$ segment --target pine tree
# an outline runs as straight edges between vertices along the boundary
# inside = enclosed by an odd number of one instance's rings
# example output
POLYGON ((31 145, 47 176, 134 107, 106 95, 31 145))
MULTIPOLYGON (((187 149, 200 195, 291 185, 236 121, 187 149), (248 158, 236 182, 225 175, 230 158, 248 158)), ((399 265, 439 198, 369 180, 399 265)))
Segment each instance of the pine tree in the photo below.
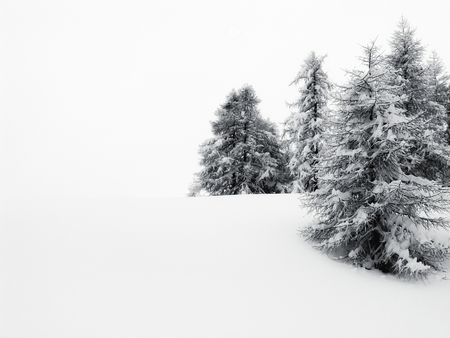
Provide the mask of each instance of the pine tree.
POLYGON ((403 17, 390 42, 392 52, 386 57, 387 64, 396 70, 396 76, 391 80, 392 84, 397 86, 399 95, 403 96, 403 104, 404 114, 409 117, 415 117, 423 120, 427 127, 426 133, 433 133, 433 137, 417 140, 412 151, 420 155, 421 160, 409 168, 407 172, 432 180, 442 181, 448 166, 447 161, 448 150, 445 143, 445 131, 447 126, 445 108, 433 99, 432 93, 434 89, 430 84, 429 77, 427 77, 427 70, 423 62, 424 48, 419 40, 415 38, 415 31, 403 17))
POLYGON ((327 113, 327 103, 329 92, 331 85, 326 74, 322 68, 324 57, 318 56, 312 51, 305 60, 300 71, 291 85, 302 85, 299 90, 300 96, 298 100, 289 106, 296 109, 285 122, 284 131, 284 135, 287 139, 290 156, 289 168, 294 179, 293 186, 293 192, 314 191, 317 187, 317 171, 316 166, 318 162, 323 141, 323 129, 324 117, 327 113))
POLYGON ((280 148, 276 127, 273 123, 262 118, 257 106, 260 101, 257 97, 253 88, 247 85, 237 91, 233 90, 228 96, 225 103, 216 112, 217 120, 211 123, 214 137, 203 143, 200 148, 202 170, 198 174, 191 195, 195 195, 195 191, 203 190, 212 195, 231 195, 247 193, 271 193, 284 192, 285 187, 284 156, 280 148))
POLYGON ((335 116, 330 117, 332 136, 320 163, 319 190, 305 195, 304 204, 319 215, 319 223, 306 228, 301 232, 320 249, 346 261, 368 268, 375 268, 405 277, 419 278, 441 268, 441 262, 450 256, 449 249, 433 241, 426 230, 434 227, 447 227, 448 223, 444 219, 431 217, 431 212, 441 212, 447 209, 448 203, 447 195, 449 191, 436 183, 407 173, 407 163, 415 164, 421 159, 411 151, 415 146, 415 139, 424 142, 430 135, 425 134, 422 127, 423 121, 405 114, 405 98, 398 94, 398 88, 390 85, 396 73, 385 67, 376 47, 373 43, 364 49, 364 56, 361 60, 368 70, 351 72, 348 86, 344 87, 337 103, 338 109, 335 116))

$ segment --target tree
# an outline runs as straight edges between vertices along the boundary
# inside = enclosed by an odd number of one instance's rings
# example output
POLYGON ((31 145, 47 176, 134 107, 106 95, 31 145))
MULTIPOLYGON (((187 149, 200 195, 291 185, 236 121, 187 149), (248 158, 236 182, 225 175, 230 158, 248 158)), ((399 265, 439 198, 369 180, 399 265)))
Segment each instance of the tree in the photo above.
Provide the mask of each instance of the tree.
POLYGON ((200 148, 202 170, 198 174, 191 195, 195 195, 195 191, 203 190, 212 195, 232 195, 246 193, 273 193, 284 192, 286 182, 284 156, 281 151, 277 133, 276 126, 271 122, 262 118, 257 106, 260 101, 257 97, 254 90, 251 86, 246 85, 238 91, 233 90, 228 96, 225 103, 216 112, 217 120, 211 123, 214 137, 204 142, 200 148))
POLYGON ((349 84, 342 91, 337 103, 338 111, 330 120, 332 136, 320 163, 318 190, 305 195, 304 204, 319 215, 318 224, 305 228, 302 232, 318 248, 346 261, 368 268, 375 268, 405 277, 419 278, 441 268, 441 262, 450 256, 449 249, 433 241, 426 230, 435 227, 447 227, 448 223, 444 219, 430 217, 431 213, 447 210, 449 190, 432 181, 408 173, 408 164, 416 164, 420 159, 412 150, 415 146, 415 141, 425 142, 432 135, 424 133, 423 120, 405 113, 405 97, 398 95, 398 88, 390 84, 396 76, 395 72, 385 66, 376 46, 372 44, 364 49, 364 55, 361 59, 367 70, 350 72, 349 84))
POLYGON ((324 117, 327 113, 327 102, 331 85, 326 74, 322 68, 324 57, 318 56, 312 51, 305 60, 299 73, 291 84, 297 85, 302 84, 299 90, 300 96, 298 100, 289 106, 296 109, 285 122, 284 131, 284 135, 287 139, 290 157, 289 168, 294 179, 293 184, 293 191, 297 192, 310 191, 314 191, 317 187, 317 171, 316 166, 318 162, 323 141, 323 129, 324 117))
POLYGON ((428 177, 432 177, 439 180, 446 185, 450 185, 450 167, 448 159, 450 155, 450 151, 449 147, 450 143, 450 97, 448 81, 449 77, 445 70, 445 66, 435 51, 433 51, 430 56, 427 63, 425 75, 427 88, 427 101, 437 104, 440 110, 439 121, 442 126, 437 132, 435 137, 435 141, 441 144, 441 150, 439 154, 427 153, 426 160, 419 167, 423 171, 428 173, 428 177))
POLYGON ((397 76, 392 79, 399 90, 399 95, 405 95, 403 102, 405 113, 408 116, 416 115, 423 109, 423 105, 425 94, 426 83, 425 76, 425 69, 423 66, 423 55, 425 50, 421 43, 421 41, 415 38, 415 29, 412 29, 406 19, 402 17, 398 25, 398 29, 394 33, 390 41, 391 53, 386 56, 387 64, 395 70, 397 76))
POLYGON ((434 136, 424 139, 420 138, 416 141, 412 151, 420 155, 421 160, 414 165, 409 167, 408 172, 432 180, 442 181, 448 170, 447 160, 449 151, 446 146, 445 133, 447 126, 445 108, 436 101, 435 91, 437 88, 432 86, 432 78, 423 63, 424 48, 419 40, 415 38, 415 31, 403 17, 390 42, 392 52, 386 57, 387 64, 396 71, 396 76, 391 78, 391 84, 397 87, 399 95, 403 97, 403 104, 404 114, 409 117, 414 117, 426 121, 427 131, 434 136))
POLYGON ((426 73, 428 100, 435 102, 440 105, 444 107, 447 126, 444 137, 448 144, 450 144, 450 138, 449 129, 450 121, 449 117, 450 113, 450 96, 448 80, 450 79, 450 76, 446 72, 445 66, 442 61, 439 57, 436 51, 432 51, 427 63, 426 73))
POLYGON ((428 91, 428 99, 441 105, 446 106, 449 100, 448 93, 448 81, 450 77, 446 72, 445 66, 436 51, 432 51, 432 52, 428 60, 425 74, 427 81, 428 91))

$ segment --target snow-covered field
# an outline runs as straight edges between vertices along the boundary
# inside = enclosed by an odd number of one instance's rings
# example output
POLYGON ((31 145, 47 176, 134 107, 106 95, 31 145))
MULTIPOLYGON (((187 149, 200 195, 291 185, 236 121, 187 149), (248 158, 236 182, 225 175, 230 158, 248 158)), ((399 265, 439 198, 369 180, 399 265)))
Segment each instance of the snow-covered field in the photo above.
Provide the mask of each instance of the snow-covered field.
POLYGON ((243 196, 153 199, 3 200, 0 204, 0 337, 10 338, 21 337, 69 338, 158 337, 231 338, 272 337, 450 337, 450 279, 434 278, 427 282, 405 282, 392 277, 335 262, 313 249, 297 235, 297 229, 312 219, 299 206, 297 195, 247 195, 243 196))

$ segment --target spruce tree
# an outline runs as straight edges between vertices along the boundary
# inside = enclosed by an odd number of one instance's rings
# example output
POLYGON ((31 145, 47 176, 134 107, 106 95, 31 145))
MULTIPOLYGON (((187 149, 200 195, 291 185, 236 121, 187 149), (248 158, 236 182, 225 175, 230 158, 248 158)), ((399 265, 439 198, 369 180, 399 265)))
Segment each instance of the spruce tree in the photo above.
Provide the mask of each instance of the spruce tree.
POLYGON ((217 120, 211 123, 214 137, 204 142, 200 148, 201 159, 200 163, 203 168, 197 175, 191 195, 195 195, 195 191, 203 190, 212 195, 231 195, 247 193, 272 193, 285 192, 284 156, 281 150, 276 128, 273 123, 262 118, 257 106, 260 101, 257 97, 254 89, 247 85, 237 91, 233 90, 228 96, 225 103, 216 112, 217 120))
POLYGON ((426 132, 434 135, 425 139, 418 139, 412 150, 420 156, 421 160, 409 167, 408 172, 432 180, 442 181, 448 166, 447 161, 449 150, 446 146, 445 133, 447 125, 445 108, 434 100, 433 90, 423 60, 424 48, 421 43, 415 36, 415 31, 403 17, 390 41, 391 51, 386 60, 388 65, 395 70, 396 76, 392 78, 391 83, 397 87, 399 95, 403 96, 403 109, 406 116, 423 120, 427 127, 426 132))
POLYGON ((430 56, 427 63, 425 75, 427 83, 427 100, 431 103, 435 103, 441 111, 440 119, 442 127, 436 133, 434 138, 441 146, 441 150, 438 154, 428 153, 426 160, 421 165, 423 171, 429 172, 434 169, 433 177, 439 180, 446 185, 450 185, 450 164, 448 159, 450 158, 450 98, 448 90, 449 86, 448 83, 449 77, 446 71, 443 63, 435 51, 433 51, 430 56))
POLYGON ((447 129, 445 134, 445 138, 448 145, 450 142, 450 138, 448 132, 448 127, 450 124, 449 116, 450 114, 450 102, 449 81, 450 77, 447 73, 444 65, 442 61, 439 57, 436 51, 432 51, 427 63, 426 72, 427 87, 428 100, 435 102, 444 107, 447 124, 447 129))
POLYGON ((433 218, 431 213, 447 211, 448 202, 447 195, 449 191, 435 182, 408 173, 408 164, 416 164, 421 159, 412 151, 417 140, 424 143, 431 135, 424 133, 423 121, 405 113, 405 97, 398 95, 398 88, 389 85, 396 76, 395 72, 383 66, 383 60, 374 44, 364 48, 364 55, 361 59, 367 70, 351 72, 348 85, 344 87, 338 100, 336 114, 330 117, 331 138, 320 163, 318 190, 305 195, 304 203, 312 211, 317 213, 319 220, 317 224, 305 228, 302 232, 317 248, 344 260, 368 268, 375 268, 405 277, 419 278, 442 268, 441 264, 450 254, 449 249, 433 241, 427 231, 434 227, 448 227, 447 221, 441 218, 433 218))
POLYGON ((406 116, 411 116, 416 115, 423 110, 423 103, 425 103, 426 89, 425 69, 423 65, 423 55, 425 50, 420 40, 415 37, 416 33, 415 29, 412 29, 406 19, 402 17, 398 25, 398 29, 394 32, 390 41, 391 51, 386 58, 387 64, 396 71, 396 75, 392 80, 399 90, 399 95, 405 95, 403 102, 404 108, 406 116))
POLYGON ((427 63, 425 75, 426 77, 428 89, 427 91, 428 95, 428 99, 437 103, 445 107, 447 104, 449 99, 447 90, 450 77, 447 73, 444 65, 441 59, 438 55, 436 51, 432 51, 427 63))
POLYGON ((324 118, 327 113, 327 102, 331 85, 326 74, 322 68, 324 57, 318 56, 312 51, 305 60, 300 71, 294 80, 290 85, 301 85, 299 91, 300 95, 298 100, 289 106, 295 110, 285 122, 284 131, 288 146, 290 156, 289 167, 293 180, 293 192, 314 191, 317 187, 317 171, 316 166, 318 162, 323 142, 323 128, 324 118))

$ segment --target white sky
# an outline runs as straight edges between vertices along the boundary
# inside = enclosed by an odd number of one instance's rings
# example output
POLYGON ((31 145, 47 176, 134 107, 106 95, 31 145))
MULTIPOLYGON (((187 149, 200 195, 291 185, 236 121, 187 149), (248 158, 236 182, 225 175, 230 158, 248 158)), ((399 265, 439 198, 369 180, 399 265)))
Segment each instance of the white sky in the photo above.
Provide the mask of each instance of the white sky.
POLYGON ((182 196, 186 194, 194 172, 198 171, 198 146, 211 135, 209 121, 215 118, 214 113, 231 90, 246 84, 252 85, 262 102, 259 107, 262 115, 280 123, 290 114, 284 103, 295 98, 295 88, 288 87, 310 50, 329 55, 324 66, 333 81, 341 81, 344 69, 356 67, 360 48, 374 38, 388 51, 388 41, 402 15, 417 29, 417 35, 430 52, 434 48, 449 68, 450 56, 448 37, 450 25, 444 1, 379 1, 370 3, 358 1, 166 1, 94 1, 31 1, 3 0, 0 4, 0 198, 46 197, 182 196))

